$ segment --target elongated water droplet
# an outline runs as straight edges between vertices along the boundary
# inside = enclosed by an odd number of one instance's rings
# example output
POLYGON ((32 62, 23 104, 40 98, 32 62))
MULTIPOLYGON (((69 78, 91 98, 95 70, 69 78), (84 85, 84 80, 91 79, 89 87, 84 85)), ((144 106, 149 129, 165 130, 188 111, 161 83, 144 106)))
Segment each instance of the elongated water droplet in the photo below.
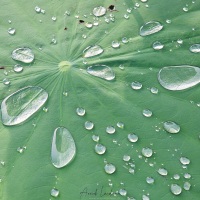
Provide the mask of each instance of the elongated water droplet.
POLYGON ((139 82, 135 81, 131 83, 131 85, 132 89, 136 90, 140 90, 142 88, 142 84, 139 82))
POLYGON ((109 81, 114 79, 115 78, 115 74, 113 70, 109 67, 105 65, 93 65, 95 66, 91 66, 87 68, 87 72, 92 75, 98 77, 109 81))
POLYGON ((51 190, 51 196, 56 197, 58 197, 59 193, 59 190, 58 190, 54 188, 51 190))
POLYGON ((153 21, 149 21, 140 28, 140 34, 141 36, 145 36, 153 34, 157 32, 158 32, 163 29, 163 24, 162 26, 160 22, 153 21))
POLYGON ((152 115, 152 111, 148 109, 144 109, 143 111, 143 115, 146 117, 151 117, 152 115))
POLYGON ((143 156, 147 157, 151 157, 153 153, 153 150, 151 148, 145 147, 147 148, 143 148, 142 151, 143 156))
POLYGON ((61 168, 65 166, 71 162, 75 156, 76 152, 76 148, 74 140, 70 132, 64 127, 59 127, 55 129, 53 136, 52 142, 51 157, 52 164, 57 168, 61 168))
POLYGON ((158 80, 161 85, 166 89, 171 90, 183 90, 192 87, 196 85, 200 82, 200 69, 197 67, 185 65, 181 66, 173 66, 165 67, 160 70, 158 74, 158 80))
POLYGON ((104 50, 98 45, 94 45, 96 46, 90 46, 86 48, 83 52, 84 53, 83 57, 87 58, 95 56, 103 53, 104 50))
POLYGON ((106 147, 104 145, 100 144, 96 144, 95 148, 95 152, 100 155, 104 154, 106 151, 106 147))
POLYGON ((116 170, 116 169, 115 165, 114 165, 110 163, 109 163, 105 165, 104 169, 107 174, 113 174, 116 170))
POLYGON ((10 28, 9 27, 8 32, 10 35, 14 35, 16 31, 14 28, 10 28))
POLYGON ((128 140, 131 142, 137 142, 138 140, 138 136, 135 134, 131 134, 133 133, 129 134, 128 135, 128 140))
POLYGON ((98 17, 102 16, 106 14, 106 8, 102 6, 98 6, 100 7, 95 7, 93 10, 93 14, 98 17))
POLYGON ((86 115, 85 114, 85 109, 83 108, 77 108, 76 111, 77 115, 82 116, 86 115))
POLYGON ((106 132, 109 134, 114 134, 115 132, 115 128, 113 126, 110 126, 106 127, 106 132))
POLYGON ((12 59, 23 62, 24 63, 29 63, 33 62, 34 58, 34 55, 31 49, 29 48, 24 47, 22 48, 18 48, 13 51, 11 55, 12 59))
POLYGON ((153 49, 155 50, 159 50, 163 49, 164 46, 161 42, 157 41, 153 43, 153 49))
POLYGON ((94 123, 90 121, 86 121, 85 124, 85 128, 88 130, 92 130, 94 127, 94 123))
POLYGON ((177 184, 171 184, 171 191, 174 195, 178 195, 181 194, 182 190, 182 188, 177 184))
POLYGON ((166 123, 165 121, 163 125, 165 130, 170 133, 175 134, 173 133, 178 133, 180 130, 180 126, 174 122, 170 121, 166 121, 166 123))
POLYGON ((23 70, 23 66, 22 66, 18 64, 16 64, 15 66, 14 64, 13 70, 17 73, 24 71, 23 70))
POLYGON ((183 165, 187 165, 190 164, 190 159, 189 159, 185 157, 181 157, 180 160, 180 161, 183 165))
POLYGON ((168 172, 165 168, 159 168, 158 171, 159 174, 163 176, 167 176, 168 172))
POLYGON ((48 98, 48 93, 43 89, 39 87, 35 86, 29 86, 24 88, 23 88, 10 95, 4 99, 1 105, 2 119, 3 124, 9 126, 20 124, 29 118, 41 108, 47 100, 48 98))
POLYGON ((191 184, 189 182, 185 182, 183 188, 188 191, 190 190, 191 184))
POLYGON ((200 53, 200 44, 194 44, 190 47, 190 51, 193 53, 200 53))

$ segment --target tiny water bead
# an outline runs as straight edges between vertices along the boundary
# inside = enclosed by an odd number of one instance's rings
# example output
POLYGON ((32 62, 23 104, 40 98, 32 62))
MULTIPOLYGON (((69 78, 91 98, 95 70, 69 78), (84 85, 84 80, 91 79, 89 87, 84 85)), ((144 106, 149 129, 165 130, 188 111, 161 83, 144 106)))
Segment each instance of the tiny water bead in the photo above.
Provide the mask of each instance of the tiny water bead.
POLYGON ((171 192, 175 195, 180 195, 182 191, 182 188, 177 184, 171 184, 171 188, 170 186, 171 192))
POLYGON ((161 42, 157 41, 153 43, 153 49, 155 50, 159 50, 163 49, 164 46, 161 42))
POLYGON ((10 28, 9 27, 8 32, 10 35, 14 35, 16 31, 14 28, 10 28))
POLYGON ((150 177, 148 177, 147 176, 146 181, 148 184, 153 184, 154 182, 154 178, 150 177))
POLYGON ((100 155, 104 154, 106 151, 106 147, 104 145, 100 144, 96 144, 95 147, 95 152, 100 155))
POLYGON ((92 130, 94 127, 94 123, 90 121, 86 121, 85 124, 85 128, 88 130, 92 130))
POLYGON ((190 163, 190 159, 189 159, 186 157, 181 157, 180 160, 181 164, 185 165, 189 165, 190 163))
POLYGON ((183 65, 179 66, 171 66, 165 67, 160 70, 158 74, 158 80, 161 85, 166 89, 171 90, 183 90, 192 87, 196 85, 200 82, 200 68, 198 67, 186 65, 183 65))
POLYGON ((152 115, 152 111, 148 109, 144 109, 142 113, 145 117, 151 117, 152 115))
POLYGON ((191 187, 191 184, 189 182, 185 182, 183 186, 183 188, 187 191, 189 191, 191 187))
POLYGON ((97 7, 96 6, 93 10, 93 14, 97 17, 98 17, 102 16, 106 14, 106 10, 107 10, 105 7, 101 6, 97 7))
POLYGON ((8 78, 4 78, 3 80, 3 84, 8 86, 8 84, 9 86, 11 82, 10 81, 8 78))
POLYGON ((29 118, 41 108, 47 100, 48 98, 48 93, 43 89, 39 87, 35 86, 28 86, 17 91, 7 97, 2 101, 1 106, 2 121, 4 125, 10 126, 19 124, 25 121, 29 118))
POLYGON ((23 66, 22 66, 18 64, 16 64, 16 66, 15 64, 13 68, 14 72, 19 73, 23 71, 23 66))
POLYGON ((189 50, 193 53, 200 53, 200 44, 194 44, 190 46, 189 50))
POLYGON ((84 108, 77 108, 76 111, 77 115, 82 116, 84 116, 86 112, 84 108))
POLYGON ((164 168, 159 168, 157 172, 161 175, 163 176, 167 176, 168 175, 168 171, 164 168))
POLYGON ((113 126, 110 126, 106 127, 106 132, 109 134, 114 134, 116 130, 115 129, 113 126))
POLYGON ((142 151, 143 156, 147 157, 148 158, 152 156, 153 154, 153 150, 151 148, 145 147, 147 148, 143 148, 142 151))
POLYGON ((120 188, 119 193, 121 196, 126 196, 127 195, 127 191, 125 189, 121 189, 120 188))
POLYGON ((129 141, 134 143, 138 141, 138 136, 135 134, 132 133, 128 134, 128 139, 129 141))
POLYGON ((75 156, 76 152, 76 148, 74 140, 70 132, 64 127, 59 127, 54 130, 54 132, 52 141, 51 156, 51 160, 53 165, 57 168, 61 168, 65 166, 71 162, 75 156))
POLYGON ((87 73, 97 77, 101 78, 105 80, 110 81, 115 79, 115 74, 113 70, 109 67, 105 65, 94 65, 87 68, 87 73))
POLYGON ((128 155, 124 155, 123 157, 123 161, 127 162, 130 161, 131 157, 128 155))
POLYGON ((30 48, 22 47, 23 48, 18 48, 13 51, 11 55, 12 59, 17 60, 15 61, 20 61, 24 63, 29 63, 33 62, 34 58, 34 55, 31 49, 30 48))
POLYGON ((107 174, 113 174, 116 170, 116 169, 115 165, 114 165, 110 163, 109 163, 105 165, 104 169, 107 174))
POLYGON ((122 122, 118 122, 117 125, 118 128, 124 129, 124 123, 122 122))
POLYGON ((131 83, 131 85, 132 89, 136 90, 140 90, 142 87, 142 83, 135 81, 131 83))
POLYGON ((140 31, 140 35, 143 36, 147 36, 158 32, 163 29, 163 25, 159 22, 155 21, 150 21, 148 22, 142 26, 141 25, 140 31))
POLYGON ((90 46, 86 48, 83 52, 84 56, 83 54, 83 57, 87 58, 95 56, 102 54, 104 50, 103 50, 101 46, 97 45, 93 46, 90 46))
POLYGON ((172 121, 167 121, 163 123, 163 126, 165 130, 169 133, 175 134, 179 132, 180 130, 180 126, 174 122, 172 121))
POLYGON ((58 197, 59 195, 59 190, 58 190, 54 188, 50 191, 52 192, 50 193, 52 197, 58 197))
POLYGON ((98 135, 92 135, 92 140, 96 142, 98 142, 100 138, 99 137, 98 135))

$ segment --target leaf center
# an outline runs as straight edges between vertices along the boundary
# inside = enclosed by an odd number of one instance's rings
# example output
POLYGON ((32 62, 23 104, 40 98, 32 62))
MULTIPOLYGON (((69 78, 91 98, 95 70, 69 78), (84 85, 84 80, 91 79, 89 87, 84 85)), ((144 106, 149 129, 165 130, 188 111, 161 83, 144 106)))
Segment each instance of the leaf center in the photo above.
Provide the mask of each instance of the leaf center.
POLYGON ((68 70, 71 66, 72 64, 70 62, 66 61, 62 61, 58 64, 59 70, 63 72, 68 70))

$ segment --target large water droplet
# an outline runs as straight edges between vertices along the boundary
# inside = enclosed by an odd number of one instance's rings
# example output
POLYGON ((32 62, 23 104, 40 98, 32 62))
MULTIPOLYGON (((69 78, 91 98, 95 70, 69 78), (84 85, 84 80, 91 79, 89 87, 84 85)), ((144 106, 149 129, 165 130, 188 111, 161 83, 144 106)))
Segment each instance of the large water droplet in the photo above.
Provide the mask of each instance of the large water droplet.
POLYGON ((100 7, 95 7, 93 10, 93 14, 98 17, 102 16, 106 14, 106 8, 102 6, 98 6, 100 7))
POLYGON ((187 165, 190 164, 190 159, 189 159, 185 157, 181 157, 180 160, 180 161, 183 165, 187 165))
POLYGON ((42 107, 47 100, 48 96, 48 93, 43 89, 39 87, 35 86, 29 86, 24 88, 23 88, 10 95, 4 99, 1 105, 2 119, 3 124, 6 125, 10 126, 19 124, 23 122, 29 118, 42 107))
POLYGON ((140 34, 141 36, 145 36, 153 34, 160 31, 161 29, 162 31, 163 25, 162 26, 160 22, 153 21, 149 21, 151 22, 148 22, 145 24, 140 28, 140 34))
POLYGON ((182 188, 177 184, 171 184, 171 191, 174 195, 178 195, 181 194, 182 190, 182 188))
POLYGON ((138 140, 138 136, 135 134, 131 134, 133 133, 129 134, 128 135, 128 140, 131 142, 137 142, 138 140))
POLYGON ((96 46, 90 46, 86 48, 83 52, 84 53, 83 57, 87 58, 95 56, 100 54, 103 53, 104 50, 98 45, 94 45, 96 46))
POLYGON ((54 188, 51 190, 51 196, 56 197, 58 197, 59 193, 59 190, 58 190, 54 188))
POLYGON ((15 60, 20 61, 26 63, 31 63, 34 59, 34 55, 31 49, 29 48, 24 47, 22 48, 18 48, 13 51, 11 55, 11 57, 15 60))
POLYGON ((196 85, 200 82, 200 69, 197 67, 185 65, 181 66, 171 66, 165 67, 160 70, 158 74, 158 80, 163 87, 169 90, 183 90, 192 87, 196 85))
POLYGON ((52 164, 57 168, 61 168, 65 166, 70 163, 75 156, 76 152, 76 148, 74 140, 72 137, 71 133, 64 127, 59 127, 55 129, 53 136, 52 143, 51 156, 52 164))
POLYGON ((116 170, 116 168, 113 164, 109 163, 107 164, 106 164, 104 168, 106 173, 109 174, 113 174, 116 170))
POLYGON ((147 157, 151 157, 153 153, 153 150, 151 148, 145 147, 147 148, 143 148, 142 151, 143 156, 147 157))
POLYGON ((95 152, 100 155, 104 154, 106 151, 106 147, 104 145, 100 144, 96 144, 95 148, 95 152))
POLYGON ((165 130, 170 133, 175 134, 173 133, 178 133, 180 130, 180 126, 174 122, 170 121, 166 121, 166 123, 165 121, 163 125, 165 130))
POLYGON ((114 79, 115 78, 115 74, 111 68, 105 65, 93 65, 95 66, 91 66, 87 68, 87 72, 92 75, 98 77, 109 81, 114 79))

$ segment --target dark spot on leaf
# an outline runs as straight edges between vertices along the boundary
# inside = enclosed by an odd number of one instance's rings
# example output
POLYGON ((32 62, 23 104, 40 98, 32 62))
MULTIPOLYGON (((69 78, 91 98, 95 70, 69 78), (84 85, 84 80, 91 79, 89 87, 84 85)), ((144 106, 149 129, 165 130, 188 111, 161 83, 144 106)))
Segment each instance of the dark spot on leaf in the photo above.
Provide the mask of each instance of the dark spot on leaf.
POLYGON ((108 8, 109 10, 114 11, 115 10, 115 6, 114 5, 110 5, 108 8))
POLYGON ((0 66, 0 69, 5 69, 5 67, 4 66, 0 66))
POLYGON ((65 27, 64 30, 67 30, 67 27, 65 27))
POLYGON ((79 23, 82 23, 80 24, 84 23, 84 20, 79 20, 79 23))

